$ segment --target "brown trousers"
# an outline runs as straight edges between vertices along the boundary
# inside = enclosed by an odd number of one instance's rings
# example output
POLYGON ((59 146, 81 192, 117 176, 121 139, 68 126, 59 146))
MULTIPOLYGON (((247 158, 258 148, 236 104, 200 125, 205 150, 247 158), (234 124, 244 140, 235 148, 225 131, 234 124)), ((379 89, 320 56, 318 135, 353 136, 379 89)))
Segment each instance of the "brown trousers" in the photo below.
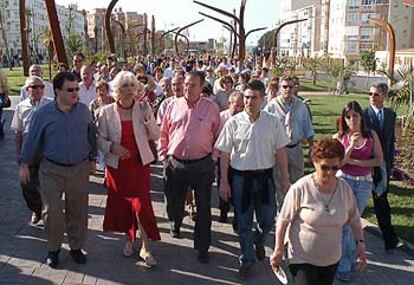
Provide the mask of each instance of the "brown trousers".
POLYGON ((60 166, 44 159, 40 165, 40 193, 43 201, 42 216, 47 240, 47 244, 49 251, 55 251, 59 249, 63 240, 65 228, 66 227, 70 249, 81 249, 86 238, 87 228, 87 209, 88 203, 89 181, 90 161, 84 161, 74 166, 68 167, 60 166))

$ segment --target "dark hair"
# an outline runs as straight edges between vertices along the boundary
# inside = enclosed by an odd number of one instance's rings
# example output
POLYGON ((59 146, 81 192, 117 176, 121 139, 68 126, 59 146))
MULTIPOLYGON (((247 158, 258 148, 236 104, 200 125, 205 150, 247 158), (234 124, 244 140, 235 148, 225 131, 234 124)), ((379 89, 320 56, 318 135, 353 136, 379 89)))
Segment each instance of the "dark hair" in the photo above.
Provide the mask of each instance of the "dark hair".
POLYGON ((338 121, 338 126, 339 136, 342 137, 349 131, 349 129, 348 125, 345 120, 346 115, 352 110, 356 112, 360 115, 361 119, 361 133, 364 138, 368 138, 372 136, 365 122, 364 115, 363 111, 359 103, 355 101, 350 101, 352 102, 347 103, 343 109, 338 121))
POLYGON ((185 76, 191 77, 195 77, 199 78, 200 84, 202 87, 204 84, 205 80, 205 76, 204 72, 200 71, 190 71, 186 73, 185 76))
POLYGON ((233 87, 234 81, 231 76, 227 75, 226 76, 222 77, 219 79, 219 83, 222 88, 224 88, 224 87, 225 82, 229 82, 227 81, 231 82, 231 83, 233 87))
POLYGON ((246 85, 246 90, 248 89, 254 91, 259 91, 261 96, 263 96, 263 98, 266 94, 265 91, 265 87, 263 83, 260 80, 256 79, 251 79, 246 85))
POLYGON ((242 72, 239 76, 244 79, 246 80, 247 83, 250 79, 250 74, 249 76, 248 72, 242 72))
POLYGON ((85 57, 83 53, 81 52, 77 52, 72 56, 74 57, 78 56, 82 58, 83 62, 85 59, 85 57))
POLYGON ((345 155, 345 150, 343 144, 336 139, 329 138, 325 138, 318 141, 314 141, 313 145, 311 146, 310 153, 310 157, 312 162, 319 161, 317 160, 327 159, 338 158, 342 161, 345 155))
POLYGON ((202 93, 205 93, 209 95, 213 94, 213 88, 211 84, 206 81, 204 85, 203 84, 202 93))
POLYGON ((65 81, 76 81, 77 83, 77 79, 76 75, 71 72, 64 71, 57 73, 54 77, 52 83, 53 81, 53 89, 56 96, 56 89, 57 89, 61 90, 63 85, 65 81))

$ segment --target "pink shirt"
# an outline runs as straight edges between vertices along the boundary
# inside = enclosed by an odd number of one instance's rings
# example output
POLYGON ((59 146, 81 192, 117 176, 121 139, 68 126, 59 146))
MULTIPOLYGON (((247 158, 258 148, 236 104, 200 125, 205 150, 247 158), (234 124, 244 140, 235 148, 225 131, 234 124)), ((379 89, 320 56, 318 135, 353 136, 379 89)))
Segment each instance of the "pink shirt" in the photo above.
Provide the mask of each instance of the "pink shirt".
MULTIPOLYGON (((373 156, 373 147, 374 143, 372 138, 364 139, 364 143, 358 148, 354 148, 350 156, 352 159, 365 160, 371 159, 373 156)), ((365 176, 371 174, 372 170, 372 167, 365 167, 346 164, 341 170, 346 174, 354 176, 365 176)), ((342 143, 345 149, 349 148, 350 143, 349 139, 349 135, 345 134, 342 140, 342 143)))
MULTIPOLYGON (((169 104, 162 120, 159 153, 160 159, 163 160, 167 155, 172 155, 179 159, 190 160, 200 159, 212 153, 214 144, 220 133, 220 119, 218 106, 213 102, 208 99, 202 97, 196 102, 195 106, 191 107, 187 104, 187 100, 183 97, 175 99, 169 104)), ((213 157, 216 158, 218 153, 214 153, 213 157)))

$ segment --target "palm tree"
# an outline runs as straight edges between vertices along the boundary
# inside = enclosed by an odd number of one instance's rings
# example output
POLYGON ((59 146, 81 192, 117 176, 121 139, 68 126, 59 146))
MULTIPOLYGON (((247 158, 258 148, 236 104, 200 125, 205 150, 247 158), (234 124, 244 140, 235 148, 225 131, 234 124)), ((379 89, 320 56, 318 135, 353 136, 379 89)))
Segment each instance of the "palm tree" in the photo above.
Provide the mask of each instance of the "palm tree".
POLYGON ((54 54, 54 46, 53 41, 52 32, 50 28, 45 28, 45 29, 42 34, 41 37, 42 44, 47 48, 48 54, 48 60, 49 78, 51 81, 52 77, 52 61, 54 54))

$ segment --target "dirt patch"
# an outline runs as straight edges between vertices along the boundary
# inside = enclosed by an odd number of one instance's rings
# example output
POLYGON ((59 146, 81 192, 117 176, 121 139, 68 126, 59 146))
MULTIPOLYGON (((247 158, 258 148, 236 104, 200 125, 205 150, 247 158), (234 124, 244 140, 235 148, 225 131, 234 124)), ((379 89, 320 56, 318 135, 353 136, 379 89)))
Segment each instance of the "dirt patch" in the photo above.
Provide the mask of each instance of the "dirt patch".
POLYGON ((404 131, 403 130, 400 123, 398 123, 395 130, 396 134, 395 162, 394 166, 395 170, 393 174, 396 180, 404 180, 408 182, 412 185, 414 185, 414 126, 412 125, 404 131))

